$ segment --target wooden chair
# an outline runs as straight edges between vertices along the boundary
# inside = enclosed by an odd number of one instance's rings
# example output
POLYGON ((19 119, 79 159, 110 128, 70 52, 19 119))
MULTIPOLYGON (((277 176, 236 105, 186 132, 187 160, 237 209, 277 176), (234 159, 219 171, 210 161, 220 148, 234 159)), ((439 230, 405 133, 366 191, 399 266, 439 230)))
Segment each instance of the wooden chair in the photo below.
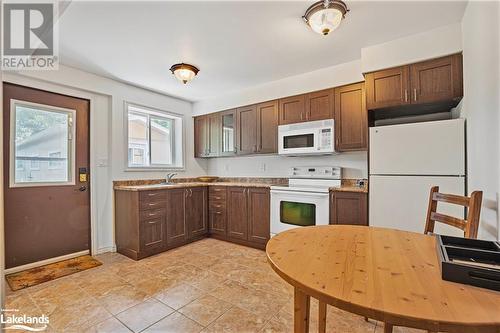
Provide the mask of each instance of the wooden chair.
MULTIPOLYGON (((430 191, 429 201, 425 229, 423 234, 433 233, 436 222, 447 224, 460 229, 464 231, 464 237, 476 239, 478 231, 483 191, 473 191, 470 197, 448 194, 439 193, 439 186, 433 186, 430 191), (466 207, 468 209, 466 219, 457 218, 437 212, 437 206, 438 202, 442 202, 466 207)), ((327 304, 319 301, 319 333, 325 333, 326 329, 326 316, 327 304)), ((388 323, 384 323, 384 333, 393 333, 393 325, 388 323)))

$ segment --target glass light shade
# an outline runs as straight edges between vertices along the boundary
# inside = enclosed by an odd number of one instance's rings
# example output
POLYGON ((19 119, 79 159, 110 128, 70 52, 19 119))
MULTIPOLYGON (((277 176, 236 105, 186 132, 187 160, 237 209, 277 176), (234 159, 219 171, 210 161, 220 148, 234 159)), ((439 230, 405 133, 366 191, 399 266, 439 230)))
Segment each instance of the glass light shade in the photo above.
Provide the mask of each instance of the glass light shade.
POLYGON ((316 11, 308 18, 308 23, 312 30, 323 35, 327 35, 331 32, 335 30, 340 24, 343 17, 343 13, 339 10, 335 8, 327 8, 316 11))
POLYGON ((190 81, 194 78, 196 74, 190 69, 186 69, 182 68, 180 69, 174 70, 174 74, 177 79, 181 81, 185 84, 190 81))

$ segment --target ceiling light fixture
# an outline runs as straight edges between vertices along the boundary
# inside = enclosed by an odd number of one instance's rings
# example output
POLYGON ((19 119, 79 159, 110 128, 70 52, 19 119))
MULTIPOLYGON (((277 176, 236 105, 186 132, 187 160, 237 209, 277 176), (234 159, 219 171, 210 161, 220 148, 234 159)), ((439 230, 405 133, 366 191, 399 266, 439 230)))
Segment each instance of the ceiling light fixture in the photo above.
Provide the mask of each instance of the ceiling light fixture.
POLYGON ((311 28, 314 31, 325 36, 336 29, 340 24, 345 15, 349 10, 344 2, 340 0, 322 0, 315 3, 308 8, 302 18, 311 28))
POLYGON ((190 81, 196 76, 199 71, 200 70, 196 67, 192 65, 183 63, 179 63, 171 66, 170 70, 175 77, 180 81, 181 81, 185 84, 190 81))

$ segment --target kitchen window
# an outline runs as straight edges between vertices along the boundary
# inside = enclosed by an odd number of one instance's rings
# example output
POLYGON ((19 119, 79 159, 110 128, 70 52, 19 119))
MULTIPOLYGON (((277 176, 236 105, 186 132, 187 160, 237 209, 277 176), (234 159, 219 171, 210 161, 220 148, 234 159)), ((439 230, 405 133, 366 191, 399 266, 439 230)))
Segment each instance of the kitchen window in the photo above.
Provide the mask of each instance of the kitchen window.
POLYGON ((178 169, 183 167, 183 120, 182 116, 127 103, 126 105, 127 113, 127 166, 129 170, 138 169, 178 169))

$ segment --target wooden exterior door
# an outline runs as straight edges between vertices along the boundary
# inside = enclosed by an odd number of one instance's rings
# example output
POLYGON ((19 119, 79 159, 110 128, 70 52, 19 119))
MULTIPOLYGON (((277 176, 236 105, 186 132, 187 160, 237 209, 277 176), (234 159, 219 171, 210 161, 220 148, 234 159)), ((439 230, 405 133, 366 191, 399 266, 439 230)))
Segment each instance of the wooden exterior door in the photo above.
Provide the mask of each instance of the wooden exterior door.
POLYGON ((367 150, 368 146, 368 127, 367 112, 365 102, 365 94, 364 83, 357 83, 337 88, 335 88, 335 123, 336 149, 339 151, 362 150, 367 150))
POLYGON ((462 71, 462 54, 455 54, 455 55, 439 58, 411 65, 410 70, 411 94, 411 103, 417 104, 420 103, 427 103, 446 100, 450 100, 456 97, 461 97, 463 94, 462 71))
POLYGON ((284 98, 279 100, 279 125, 295 123, 301 122, 306 120, 305 115, 305 95, 304 94, 300 95, 284 98))
POLYGON ((407 66, 388 69, 366 74, 365 76, 366 88, 366 101, 368 110, 374 109, 405 105, 410 103, 409 88, 409 67, 407 66))
POLYGON ((262 153, 277 153, 278 120, 278 101, 277 100, 259 104, 256 106, 257 114, 257 152, 262 153))
POLYGON ((237 122, 238 134, 237 147, 238 145, 237 154, 251 154, 257 152, 257 113, 255 104, 247 107, 237 108, 237 122))
POLYGON ((207 120, 208 142, 207 146, 208 150, 208 157, 215 157, 219 156, 221 143, 221 119, 219 113, 208 115, 207 120))
POLYGON ((206 234, 208 232, 207 223, 207 189, 204 187, 199 187, 195 188, 188 188, 185 190, 189 193, 186 196, 186 223, 188 227, 188 237, 192 239, 206 234))
POLYGON ((166 224, 167 222, 166 234, 167 244, 170 246, 175 244, 184 242, 187 238, 187 232, 185 216, 185 198, 188 193, 183 189, 167 189, 167 195, 166 199, 167 203, 166 216, 166 224))
POLYGON ((246 240, 248 239, 248 210, 247 189, 242 187, 229 187, 227 190, 227 216, 228 228, 227 233, 228 237, 237 239, 246 240))
POLYGON ((4 173, 5 221, 5 267, 10 268, 52 258, 90 250, 90 218, 89 165, 89 101, 82 99, 16 85, 4 83, 3 88, 4 173))
POLYGON ((195 148, 195 157, 207 157, 208 153, 208 139, 209 141, 208 134, 208 116, 198 116, 194 118, 194 130, 195 144, 194 142, 195 148))
POLYGON ((318 120, 330 119, 334 118, 334 89, 327 89, 325 90, 309 93, 305 96, 305 108, 306 116, 307 120, 311 121, 318 120))
POLYGON ((345 192, 335 192, 330 195, 330 224, 366 225, 368 225, 367 197, 367 193, 345 192))
POLYGON ((260 188, 250 188, 247 190, 248 194, 248 240, 254 242, 266 244, 270 237, 270 194, 268 189, 260 188))

